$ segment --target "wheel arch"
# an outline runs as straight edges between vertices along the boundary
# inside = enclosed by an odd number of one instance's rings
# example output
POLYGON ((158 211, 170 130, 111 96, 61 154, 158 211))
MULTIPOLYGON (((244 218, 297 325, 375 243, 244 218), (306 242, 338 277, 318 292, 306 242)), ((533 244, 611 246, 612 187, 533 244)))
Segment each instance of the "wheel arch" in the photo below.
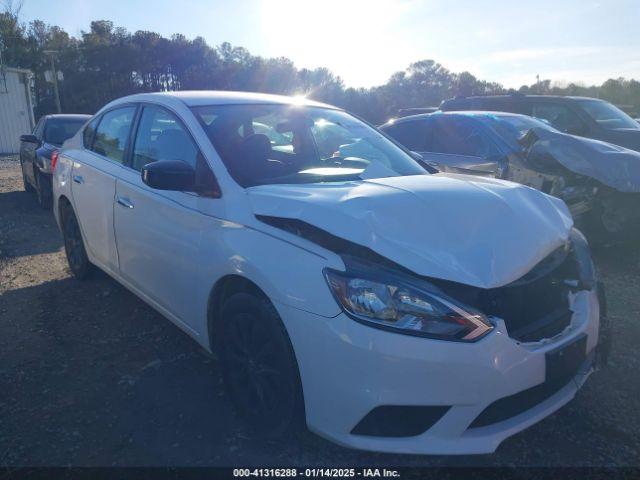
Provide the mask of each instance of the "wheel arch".
POLYGON ((271 302, 271 300, 264 290, 254 282, 248 278, 237 274, 228 274, 217 280, 210 292, 207 304, 207 323, 208 345, 211 351, 214 352, 216 348, 216 333, 220 319, 220 312, 224 302, 234 294, 243 292, 248 293, 252 293, 263 297, 271 302))
POLYGON ((58 198, 57 203, 57 211, 61 226, 64 225, 65 216, 69 209, 73 212, 73 207, 71 202, 65 194, 61 194, 58 198))

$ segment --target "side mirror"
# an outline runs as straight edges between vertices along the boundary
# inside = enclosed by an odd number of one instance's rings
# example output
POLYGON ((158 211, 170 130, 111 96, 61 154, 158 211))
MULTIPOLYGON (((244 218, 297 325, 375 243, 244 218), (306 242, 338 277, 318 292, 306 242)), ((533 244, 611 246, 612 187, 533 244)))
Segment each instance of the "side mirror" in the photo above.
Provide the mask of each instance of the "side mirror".
POLYGON ((187 162, 172 160, 160 160, 148 164, 142 167, 141 175, 143 182, 152 188, 161 190, 180 191, 196 191, 195 171, 187 162))
POLYGON ((40 141, 35 135, 31 134, 25 134, 20 136, 20 141, 29 143, 38 144, 40 143, 40 141))

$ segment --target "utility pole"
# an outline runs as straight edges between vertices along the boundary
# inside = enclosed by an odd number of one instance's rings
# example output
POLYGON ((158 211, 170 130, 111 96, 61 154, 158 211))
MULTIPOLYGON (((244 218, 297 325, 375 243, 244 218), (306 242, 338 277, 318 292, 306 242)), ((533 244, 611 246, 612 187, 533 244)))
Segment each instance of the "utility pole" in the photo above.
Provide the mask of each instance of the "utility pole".
POLYGON ((49 55, 52 75, 52 79, 54 88, 55 101, 56 103, 57 113, 62 113, 61 105, 60 100, 59 93, 58 80, 57 73, 55 65, 55 56, 58 52, 54 50, 46 50, 43 52, 45 55, 49 55))
POLYGON ((540 77, 538 73, 536 76, 537 93, 540 94, 541 94, 541 90, 540 77))

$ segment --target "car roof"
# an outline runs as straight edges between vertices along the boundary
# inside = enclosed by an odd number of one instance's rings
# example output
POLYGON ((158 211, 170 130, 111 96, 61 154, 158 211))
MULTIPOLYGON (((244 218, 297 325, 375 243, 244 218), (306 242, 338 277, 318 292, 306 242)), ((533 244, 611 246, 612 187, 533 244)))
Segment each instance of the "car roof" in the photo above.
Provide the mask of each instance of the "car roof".
POLYGON ((515 94, 493 95, 479 96, 457 97, 449 99, 443 101, 443 103, 448 103, 463 102, 469 100, 501 100, 505 99, 520 100, 524 99, 537 100, 550 100, 564 101, 587 100, 603 101, 604 100, 591 97, 579 96, 549 95, 528 95, 516 93, 515 94))
POLYGON ((45 115, 45 119, 49 120, 50 119, 59 119, 80 120, 85 120, 91 118, 92 115, 86 114, 47 114, 49 115, 45 115))
POLYGON ((138 94, 128 96, 118 99, 109 105, 131 102, 148 101, 162 103, 177 99, 189 107, 216 105, 259 104, 298 105, 337 109, 337 107, 314 101, 302 96, 288 96, 248 92, 226 91, 172 91, 170 92, 162 92, 138 94))
POLYGON ((384 128, 394 125, 437 116, 443 116, 458 117, 462 116, 479 118, 486 117, 525 117, 527 116, 515 113, 495 111, 468 111, 462 110, 460 111, 439 111, 434 113, 413 115, 391 120, 379 127, 384 128))

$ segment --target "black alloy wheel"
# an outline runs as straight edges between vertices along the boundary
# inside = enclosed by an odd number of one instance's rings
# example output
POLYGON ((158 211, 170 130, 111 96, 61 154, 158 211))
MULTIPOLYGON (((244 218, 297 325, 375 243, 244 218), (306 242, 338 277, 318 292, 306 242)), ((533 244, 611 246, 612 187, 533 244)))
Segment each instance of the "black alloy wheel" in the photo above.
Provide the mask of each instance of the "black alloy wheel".
POLYGON ((264 296, 248 293, 237 293, 230 297, 222 307, 218 341, 219 350, 225 384, 228 392, 236 408, 250 426, 260 437, 275 437, 299 432, 304 424, 304 405, 301 385, 297 363, 287 332, 273 305, 264 296))
POLYGON ((32 193, 35 191, 34 187, 30 184, 24 171, 24 162, 20 161, 23 184, 24 191, 28 193, 32 193))
POLYGON ((37 170, 36 175, 37 180, 36 182, 37 186, 36 190, 37 198, 38 203, 40 207, 47 210, 51 209, 52 203, 52 193, 48 178, 44 174, 37 170))
POLYGON ((85 279, 90 272, 92 266, 87 256, 78 222, 74 212, 69 208, 63 217, 64 224, 63 233, 65 250, 69 266, 72 273, 77 279, 85 279))

